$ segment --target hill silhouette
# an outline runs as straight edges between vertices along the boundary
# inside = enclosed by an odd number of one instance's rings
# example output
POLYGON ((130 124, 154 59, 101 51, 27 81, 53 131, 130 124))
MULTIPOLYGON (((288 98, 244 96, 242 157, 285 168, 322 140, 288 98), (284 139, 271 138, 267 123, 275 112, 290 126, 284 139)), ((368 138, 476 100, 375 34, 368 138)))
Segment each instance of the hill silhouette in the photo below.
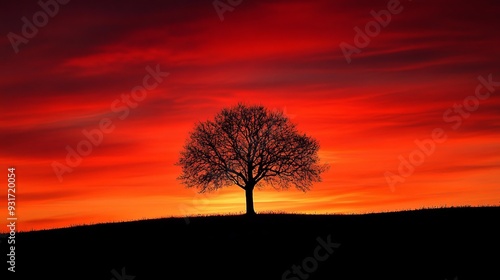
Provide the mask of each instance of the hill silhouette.
MULTIPOLYGON (((500 279, 500 231, 497 226, 500 215, 500 207, 458 207, 356 215, 327 215, 261 214, 253 217, 233 216, 192 217, 187 225, 183 217, 81 226, 69 228, 18 233, 16 243, 16 277, 26 279, 166 279, 386 279, 500 279), (299 275, 293 265, 301 266, 299 275)), ((6 242, 1 242, 2 253, 7 251, 6 242)))

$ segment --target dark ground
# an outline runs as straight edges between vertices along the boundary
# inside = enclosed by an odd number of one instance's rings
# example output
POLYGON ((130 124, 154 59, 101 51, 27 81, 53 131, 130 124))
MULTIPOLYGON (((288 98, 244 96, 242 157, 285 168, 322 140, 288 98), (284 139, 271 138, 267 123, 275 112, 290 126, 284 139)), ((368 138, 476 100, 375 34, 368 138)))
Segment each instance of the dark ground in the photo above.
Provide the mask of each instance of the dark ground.
POLYGON ((244 216, 194 217, 187 226, 184 218, 172 218, 76 227, 63 229, 18 233, 16 237, 16 274, 8 272, 5 260, 7 250, 5 238, 0 245, 4 279, 114 279, 119 280, 166 279, 288 279, 292 280, 309 279, 424 279, 431 280, 500 279, 500 207, 463 207, 419 210, 391 213, 356 215, 311 215, 271 214, 259 215, 250 219, 244 216), (320 246, 315 257, 314 251, 320 244, 319 238, 328 243, 328 237, 340 246, 329 253, 320 246), (302 277, 292 272, 284 278, 283 274, 294 265, 302 266, 304 259, 310 273, 301 268, 302 277), (315 260, 328 257, 325 261, 315 260))

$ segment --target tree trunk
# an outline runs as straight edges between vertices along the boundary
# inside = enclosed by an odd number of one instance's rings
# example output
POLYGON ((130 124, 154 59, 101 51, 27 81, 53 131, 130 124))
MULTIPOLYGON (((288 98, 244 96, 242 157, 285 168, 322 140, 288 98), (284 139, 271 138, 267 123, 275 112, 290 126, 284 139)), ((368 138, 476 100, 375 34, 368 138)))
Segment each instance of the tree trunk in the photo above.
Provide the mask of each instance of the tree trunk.
POLYGON ((254 210, 253 201, 253 191, 254 187, 252 185, 251 187, 247 185, 245 189, 246 203, 246 215, 254 215, 256 214, 254 210))

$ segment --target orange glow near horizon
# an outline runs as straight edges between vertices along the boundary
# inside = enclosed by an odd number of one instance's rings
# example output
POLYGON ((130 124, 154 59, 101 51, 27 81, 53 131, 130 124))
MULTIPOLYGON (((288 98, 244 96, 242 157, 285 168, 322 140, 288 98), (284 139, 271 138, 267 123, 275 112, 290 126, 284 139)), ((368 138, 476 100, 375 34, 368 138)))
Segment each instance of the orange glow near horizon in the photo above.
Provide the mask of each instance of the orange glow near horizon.
MULTIPOLYGON (((69 3, 15 54, 8 39, 4 37, 1 85, 3 101, 0 106, 2 138, 0 172, 7 174, 7 167, 15 167, 18 230, 26 231, 95 223, 190 215, 244 213, 245 203, 243 191, 236 186, 205 195, 183 187, 176 181, 181 169, 175 165, 186 138, 196 122, 211 118, 223 108, 241 102, 263 105, 272 110, 283 110, 301 131, 319 140, 321 160, 331 166, 322 181, 305 193, 293 189, 279 192, 269 188, 256 189, 254 195, 256 212, 325 213, 365 213, 447 206, 500 205, 500 89, 498 20, 499 4, 491 1, 465 2, 452 8, 444 1, 429 3, 401 1, 404 7, 359 54, 352 54, 352 63, 347 63, 339 46, 342 41, 353 45, 356 26, 363 27, 372 19, 369 11, 385 9, 388 1, 365 1, 340 4, 322 0, 256 3, 244 1, 221 22, 210 0, 188 5, 180 1, 153 1, 151 6, 138 8, 131 3, 121 3, 119 8, 92 3, 69 3), (392 191, 384 175, 387 171, 397 174, 401 156, 407 159, 417 149, 416 140, 432 139, 433 129, 442 129, 446 135, 403 182, 399 182, 392 191), (68 147, 75 150, 86 137, 83 132, 97 131, 103 119, 109 119, 112 127, 82 160, 58 179, 53 167, 54 162, 67 165, 68 147), (150 71, 147 67, 169 73, 139 101, 129 104, 121 98, 143 83, 150 71), (474 99, 481 77, 487 80, 489 74, 494 82, 486 98, 474 99), (470 15, 471 4, 478 13, 470 15), (456 112, 456 106, 462 106, 462 113, 456 112)), ((23 23, 18 19, 36 12, 37 5, 11 3, 2 13, 6 21, 1 34, 20 33, 23 23)), ((0 218, 7 219, 7 194, 2 190, 0 218)), ((481 92, 485 97, 488 89, 484 86, 481 92)))

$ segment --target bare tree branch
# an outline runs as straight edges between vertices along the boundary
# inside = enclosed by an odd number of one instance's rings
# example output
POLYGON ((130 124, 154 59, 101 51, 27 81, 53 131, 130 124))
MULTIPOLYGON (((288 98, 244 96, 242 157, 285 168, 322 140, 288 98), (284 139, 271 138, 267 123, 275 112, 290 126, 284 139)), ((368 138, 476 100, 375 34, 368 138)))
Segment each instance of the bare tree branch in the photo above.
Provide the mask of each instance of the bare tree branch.
POLYGON ((261 106, 247 106, 242 103, 234 107, 224 109, 211 120, 198 123, 186 143, 177 164, 182 167, 182 173, 178 179, 188 187, 196 187, 202 192, 213 191, 223 187, 234 185, 251 192, 255 187, 270 186, 276 189, 287 189, 293 186, 303 191, 309 190, 314 182, 321 182, 321 174, 327 170, 328 166, 321 164, 318 156, 319 144, 316 140, 304 134, 298 132, 295 125, 281 112, 272 112, 261 106))

